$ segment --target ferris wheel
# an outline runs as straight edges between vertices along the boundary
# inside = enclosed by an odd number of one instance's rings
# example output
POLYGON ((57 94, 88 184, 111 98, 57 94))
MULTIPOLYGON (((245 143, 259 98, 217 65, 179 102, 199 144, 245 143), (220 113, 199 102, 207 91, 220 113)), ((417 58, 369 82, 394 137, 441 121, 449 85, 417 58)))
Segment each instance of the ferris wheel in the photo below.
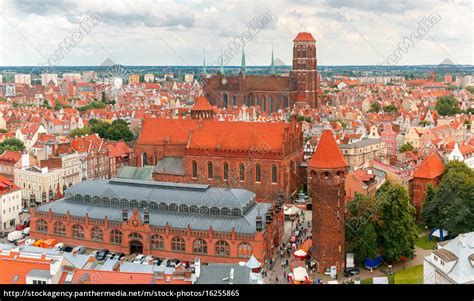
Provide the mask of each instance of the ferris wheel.
POLYGON ((131 73, 125 66, 118 64, 114 64, 107 69, 105 73, 105 78, 108 83, 108 85, 105 90, 106 93, 111 99, 118 100, 124 92, 124 83, 126 83, 131 73))

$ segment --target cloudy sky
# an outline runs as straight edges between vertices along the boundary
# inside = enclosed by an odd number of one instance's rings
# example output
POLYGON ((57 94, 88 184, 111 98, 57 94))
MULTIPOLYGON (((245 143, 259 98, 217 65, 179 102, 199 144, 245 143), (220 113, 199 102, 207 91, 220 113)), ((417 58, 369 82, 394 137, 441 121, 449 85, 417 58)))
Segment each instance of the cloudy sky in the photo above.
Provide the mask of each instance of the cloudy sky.
MULTIPOLYGON (((299 31, 310 31, 317 41, 317 56, 319 65, 369 65, 384 63, 395 51, 404 38, 420 31, 420 25, 429 30, 423 30, 420 41, 415 41, 397 61, 397 65, 437 64, 446 59, 459 64, 473 64, 473 7, 472 0, 247 0, 222 0, 218 1, 202 0, 177 1, 127 0, 34 1, 22 0, 0 0, 0 66, 36 65, 42 64, 53 56, 55 65, 100 65, 108 58, 125 65, 202 65, 204 48, 208 64, 215 62, 220 53, 236 49, 238 38, 244 39, 248 65, 266 65, 270 64, 272 44, 274 49, 275 57, 291 65, 292 41, 299 31), (73 40, 74 34, 77 41, 75 45, 61 51, 61 44, 73 40), (430 22, 434 16, 440 17, 430 22)), ((240 65, 240 54, 229 55, 229 65, 240 65)))

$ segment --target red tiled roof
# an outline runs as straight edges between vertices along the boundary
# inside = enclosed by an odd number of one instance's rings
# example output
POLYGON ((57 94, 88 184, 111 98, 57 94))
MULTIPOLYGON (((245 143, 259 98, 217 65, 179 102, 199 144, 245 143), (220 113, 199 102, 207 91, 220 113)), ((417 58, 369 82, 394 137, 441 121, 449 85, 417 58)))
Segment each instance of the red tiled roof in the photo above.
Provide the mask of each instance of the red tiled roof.
POLYGON ((346 162, 337 144, 335 139, 330 130, 325 130, 321 136, 320 140, 317 146, 316 150, 308 164, 309 167, 325 169, 342 168, 347 166, 346 162))
POLYGON ((444 171, 444 167, 443 163, 437 153, 433 153, 424 160, 418 167, 413 174, 414 178, 418 178, 433 179, 440 176, 444 171))
POLYGON ((11 252, 10 256, 0 256, 0 283, 5 284, 26 284, 26 275, 33 269, 50 271, 50 266, 51 260, 44 259, 40 258, 34 258, 18 257, 19 253, 15 253, 11 252))
POLYGON ((316 41, 312 35, 311 33, 305 32, 300 32, 295 38, 293 41, 295 42, 299 41, 297 42, 303 41, 314 42, 316 41))
POLYGON ((0 160, 5 161, 17 162, 17 161, 21 159, 22 154, 20 152, 16 151, 11 151, 7 150, 2 154, 0 156, 0 160))

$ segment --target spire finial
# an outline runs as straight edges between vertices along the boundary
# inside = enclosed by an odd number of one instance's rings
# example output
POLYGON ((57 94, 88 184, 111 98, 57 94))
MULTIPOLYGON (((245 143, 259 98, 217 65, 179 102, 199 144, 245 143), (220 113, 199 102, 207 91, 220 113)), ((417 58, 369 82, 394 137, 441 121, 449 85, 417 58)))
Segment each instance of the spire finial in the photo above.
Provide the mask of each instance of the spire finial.
POLYGON ((246 72, 246 64, 245 49, 246 48, 242 47, 242 54, 241 67, 241 71, 244 75, 246 72))
POLYGON ((273 43, 273 40, 272 43, 272 49, 271 62, 271 66, 270 71, 271 75, 275 75, 275 71, 274 58, 273 43))
POLYGON ((207 74, 206 65, 205 53, 205 49, 203 49, 203 71, 202 69, 203 74, 207 74))
POLYGON ((224 69, 223 60, 223 56, 222 47, 221 49, 221 60, 220 64, 221 63, 220 67, 220 71, 223 76, 224 74, 224 69))

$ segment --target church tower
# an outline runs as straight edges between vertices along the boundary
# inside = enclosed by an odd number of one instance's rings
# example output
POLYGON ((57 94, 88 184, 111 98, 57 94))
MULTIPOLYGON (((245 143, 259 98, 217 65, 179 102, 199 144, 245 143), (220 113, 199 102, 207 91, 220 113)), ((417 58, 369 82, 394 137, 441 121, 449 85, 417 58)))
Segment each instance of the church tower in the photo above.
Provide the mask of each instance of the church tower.
POLYGON ((325 130, 322 135, 312 158, 308 163, 308 187, 309 193, 312 199, 312 241, 313 257, 318 263, 317 267, 319 272, 323 272, 327 269, 336 266, 338 272, 343 271, 345 264, 345 254, 344 250, 345 238, 344 218, 345 200, 345 189, 344 184, 347 171, 347 164, 339 148, 333 135, 330 130, 325 130))
POLYGON ((297 107, 303 107, 308 104, 312 108, 316 108, 318 105, 318 101, 319 79, 317 71, 316 46, 316 41, 310 33, 306 32, 300 32, 293 41, 294 42, 293 51, 293 65, 291 74, 296 81, 296 90, 294 93, 294 102, 297 107))

